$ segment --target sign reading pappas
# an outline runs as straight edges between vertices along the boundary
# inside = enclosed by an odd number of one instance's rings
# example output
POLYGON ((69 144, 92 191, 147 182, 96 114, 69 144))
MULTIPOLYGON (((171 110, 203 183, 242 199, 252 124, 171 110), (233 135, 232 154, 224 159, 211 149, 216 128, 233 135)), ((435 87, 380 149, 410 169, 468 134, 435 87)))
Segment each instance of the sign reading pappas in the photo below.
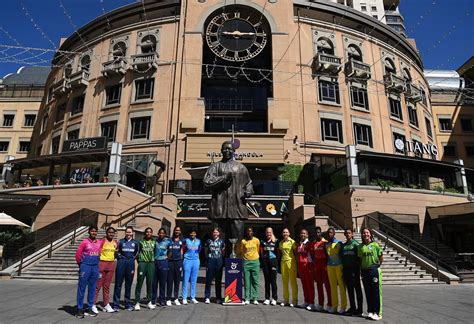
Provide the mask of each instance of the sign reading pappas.
POLYGON ((224 305, 243 305, 242 285, 242 281, 243 263, 242 259, 232 258, 226 258, 225 261, 225 284, 224 305))
POLYGON ((105 149, 107 145, 106 137, 95 137, 93 138, 85 138, 72 140, 68 140, 64 141, 63 148, 62 152, 86 151, 105 149))

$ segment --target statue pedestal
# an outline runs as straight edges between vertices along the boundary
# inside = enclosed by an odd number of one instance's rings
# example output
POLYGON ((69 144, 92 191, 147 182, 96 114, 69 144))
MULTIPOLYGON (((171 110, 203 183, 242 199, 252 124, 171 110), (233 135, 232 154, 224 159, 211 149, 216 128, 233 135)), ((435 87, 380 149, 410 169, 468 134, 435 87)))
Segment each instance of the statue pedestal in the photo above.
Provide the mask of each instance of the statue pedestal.
POLYGON ((226 306, 235 305, 244 305, 243 298, 242 280, 243 270, 243 263, 242 259, 238 258, 225 258, 225 286, 224 301, 223 305, 228 305, 226 306))

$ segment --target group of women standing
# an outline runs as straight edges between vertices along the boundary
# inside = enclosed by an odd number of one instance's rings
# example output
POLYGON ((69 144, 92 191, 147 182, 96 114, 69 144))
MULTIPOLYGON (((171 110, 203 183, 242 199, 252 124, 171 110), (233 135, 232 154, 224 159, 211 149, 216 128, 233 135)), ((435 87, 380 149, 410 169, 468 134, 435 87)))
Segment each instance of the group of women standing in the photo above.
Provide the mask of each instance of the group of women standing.
MULTIPOLYGON (((111 227, 106 230, 106 238, 97 240, 97 227, 90 226, 88 238, 81 242, 76 254, 76 261, 80 267, 77 297, 77 318, 99 314, 96 305, 100 289, 103 289, 103 311, 116 313, 120 308, 121 289, 125 280, 125 310, 140 311, 142 285, 146 282, 146 307, 153 310, 157 305, 166 306, 188 304, 188 288, 190 284, 190 301, 196 305, 196 286, 200 262, 199 253, 204 246, 207 261, 205 293, 205 303, 210 303, 211 284, 215 279, 216 303, 222 303, 221 286, 225 245, 219 229, 215 227, 203 246, 195 230, 191 230, 188 238, 183 240, 180 227, 176 227, 169 239, 165 229, 161 228, 155 240, 152 228, 147 228, 143 239, 138 242, 133 237, 133 227, 126 227, 125 237, 117 242, 114 238, 116 231, 111 227), (135 302, 131 301, 131 290, 135 269, 135 260, 138 260, 135 302), (115 285, 112 305, 109 300, 109 289, 115 271, 115 285), (84 312, 83 301, 86 288, 88 288, 88 310, 84 312), (182 303, 178 298, 181 273, 183 271, 182 303)), ((382 317, 381 265, 383 258, 381 247, 373 239, 369 229, 362 230, 362 244, 353 239, 351 229, 345 229, 346 242, 337 241, 333 227, 328 230, 328 240, 323 239, 321 228, 316 227, 316 239, 310 242, 307 229, 300 230, 300 239, 298 243, 290 237, 290 232, 286 227, 282 232, 282 239, 278 241, 270 227, 265 230, 265 239, 260 240, 256 238, 252 227, 248 227, 240 244, 240 250, 243 261, 245 304, 259 304, 259 271, 263 268, 265 287, 265 305, 277 305, 278 296, 276 280, 278 270, 282 271, 283 299, 279 305, 293 307, 298 305, 298 293, 297 276, 298 272, 303 287, 304 302, 300 307, 312 310, 349 315, 362 315, 362 293, 360 280, 362 276, 368 307, 368 318, 378 320, 382 317), (318 294, 318 303, 315 305, 315 281, 318 294), (324 308, 324 288, 328 299, 326 308, 324 308), (347 310, 346 292, 349 297, 350 306, 347 310)))

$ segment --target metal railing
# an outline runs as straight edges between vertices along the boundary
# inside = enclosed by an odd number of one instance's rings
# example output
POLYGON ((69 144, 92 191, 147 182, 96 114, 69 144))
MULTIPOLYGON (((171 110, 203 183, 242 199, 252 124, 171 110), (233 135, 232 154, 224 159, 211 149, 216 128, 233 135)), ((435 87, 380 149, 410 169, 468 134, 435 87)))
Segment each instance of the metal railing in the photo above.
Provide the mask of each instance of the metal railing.
POLYGON ((23 268, 29 265, 24 263, 26 255, 30 255, 47 247, 47 255, 49 259, 52 255, 54 244, 55 242, 69 233, 73 232, 70 243, 72 245, 75 241, 78 227, 84 226, 97 225, 98 216, 98 212, 85 209, 81 209, 65 218, 74 217, 79 217, 79 219, 67 225, 56 224, 59 226, 54 226, 56 223, 64 221, 63 220, 53 223, 37 231, 36 238, 33 242, 23 247, 18 250, 19 256, 18 260, 20 263, 17 272, 20 277, 23 268))
POLYGON ((120 213, 115 215, 111 214, 107 214, 99 213, 107 218, 106 219, 102 227, 107 227, 116 224, 120 227, 124 224, 128 223, 132 221, 136 218, 137 213, 148 207, 153 203, 157 201, 156 196, 151 196, 144 200, 131 207, 120 213), (115 218, 109 222, 109 217, 115 218), (125 223, 124 220, 128 220, 125 223))
POLYGON ((435 263, 435 270, 437 279, 440 280, 440 266, 454 274, 457 274, 457 270, 447 263, 443 261, 438 253, 426 247, 420 243, 410 238, 404 234, 396 230, 387 223, 379 220, 373 216, 367 215, 355 217, 356 223, 356 228, 359 228, 359 224, 361 228, 366 227, 378 230, 386 236, 381 238, 385 241, 385 248, 389 243, 390 239, 397 241, 405 245, 408 253, 405 262, 405 266, 412 261, 412 256, 413 252, 418 253, 429 260, 435 263), (358 220, 362 217, 362 221, 358 220))
POLYGON ((205 99, 205 107, 206 111, 252 111, 254 108, 254 103, 253 99, 237 98, 212 98, 210 99, 205 99))

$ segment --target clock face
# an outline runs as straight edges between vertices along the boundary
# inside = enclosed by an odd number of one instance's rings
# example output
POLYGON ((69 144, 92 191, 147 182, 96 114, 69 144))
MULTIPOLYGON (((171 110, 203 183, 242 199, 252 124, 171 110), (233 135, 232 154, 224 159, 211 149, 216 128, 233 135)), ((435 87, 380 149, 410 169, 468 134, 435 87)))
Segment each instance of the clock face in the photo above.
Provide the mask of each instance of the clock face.
POLYGON ((263 24, 259 16, 246 13, 246 14, 236 11, 231 13, 222 13, 214 17, 207 26, 206 33, 206 41, 209 47, 214 54, 223 59, 230 61, 246 61, 258 55, 264 48, 267 42, 267 35, 263 24))

